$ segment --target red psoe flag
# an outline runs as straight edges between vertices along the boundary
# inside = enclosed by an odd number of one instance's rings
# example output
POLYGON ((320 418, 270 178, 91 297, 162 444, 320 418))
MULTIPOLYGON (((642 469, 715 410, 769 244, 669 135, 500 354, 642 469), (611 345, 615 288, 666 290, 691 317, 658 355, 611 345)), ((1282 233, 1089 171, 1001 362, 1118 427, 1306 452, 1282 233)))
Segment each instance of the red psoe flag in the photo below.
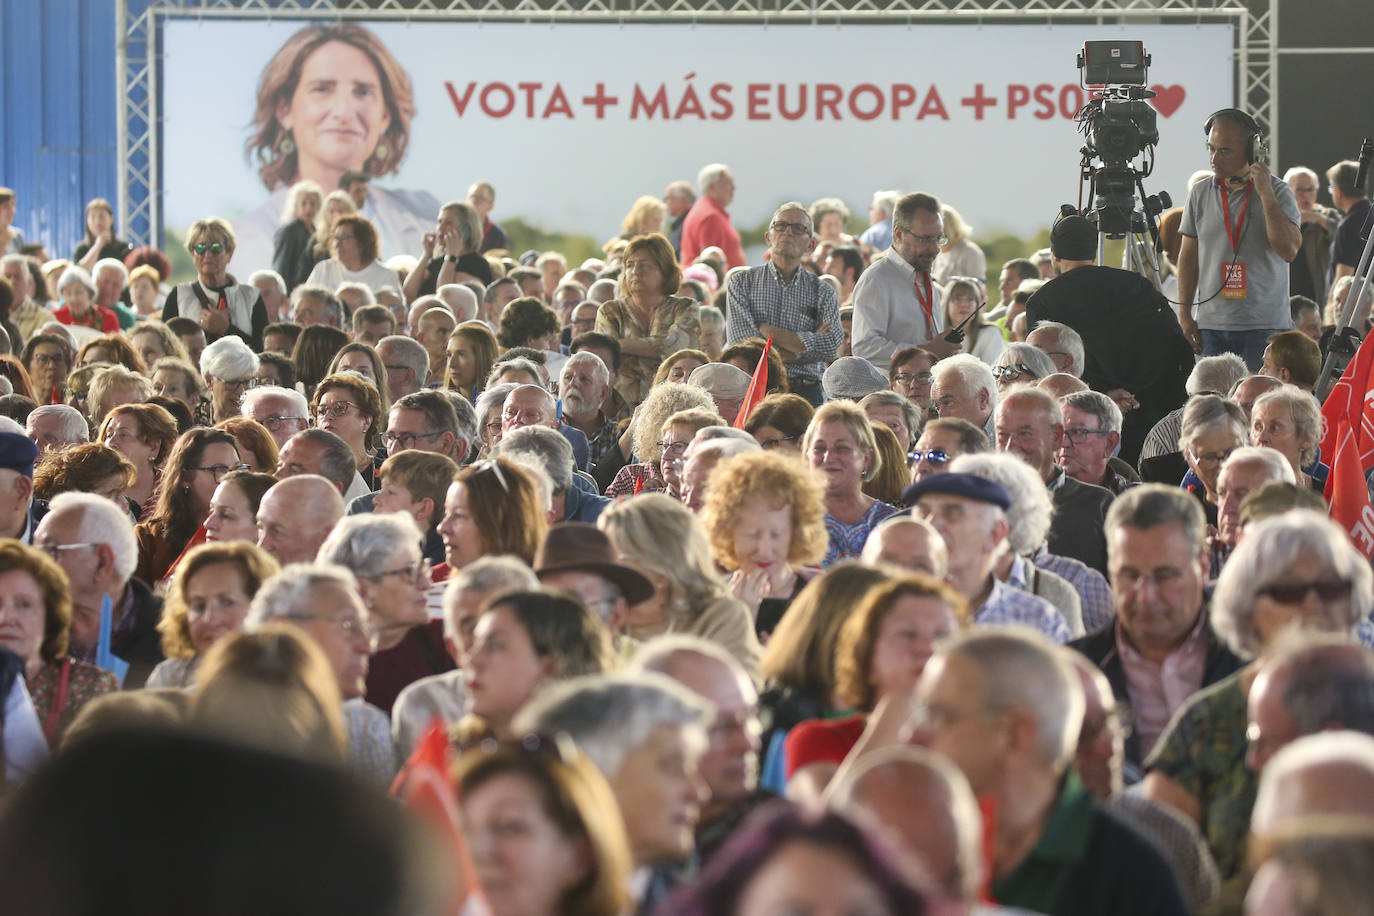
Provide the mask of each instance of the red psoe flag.
POLYGON ((771 334, 767 339, 760 358, 754 372, 734 425, 738 429, 744 429, 747 420, 751 412, 767 394, 768 360, 773 343, 773 337, 771 334))
POLYGON ((457 793, 449 775, 452 754, 441 722, 436 717, 417 744, 411 756, 402 767, 391 787, 390 794, 400 799, 409 811, 427 826, 438 841, 447 847, 446 854, 452 858, 454 886, 449 889, 449 899, 443 912, 449 916, 458 916, 469 894, 481 894, 462 831, 457 793))
MULTIPOLYGON (((1322 459, 1335 466, 1331 459, 1336 454, 1341 423, 1346 423, 1352 436, 1360 468, 1367 471, 1374 466, 1374 404, 1370 400, 1374 377, 1374 334, 1367 336, 1339 380, 1332 388, 1321 408, 1323 418, 1321 447, 1322 459)), ((1329 504, 1331 500, 1331 483, 1328 481, 1325 494, 1329 504)))
POLYGON ((1347 532, 1355 547, 1368 559, 1374 556, 1374 507, 1371 507, 1368 488, 1354 436, 1348 423, 1342 419, 1337 428, 1334 458, 1326 486, 1329 516, 1347 532))

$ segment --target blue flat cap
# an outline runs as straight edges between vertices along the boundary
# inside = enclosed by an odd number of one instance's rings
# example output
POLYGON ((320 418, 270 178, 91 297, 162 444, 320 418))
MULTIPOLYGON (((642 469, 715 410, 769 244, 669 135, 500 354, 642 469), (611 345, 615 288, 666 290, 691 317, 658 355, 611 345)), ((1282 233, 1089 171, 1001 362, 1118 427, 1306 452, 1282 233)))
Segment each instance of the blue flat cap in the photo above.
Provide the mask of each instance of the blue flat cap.
POLYGON ((908 504, 914 504, 923 494, 932 493, 952 495, 995 505, 1005 511, 1011 506, 1011 498, 1006 489, 994 482, 979 476, 963 473, 941 473, 926 478, 908 487, 903 493, 903 500, 908 504))
POLYGON ((8 432, 0 432, 0 468, 14 470, 26 477, 32 478, 34 465, 38 454, 37 446, 27 436, 8 432))

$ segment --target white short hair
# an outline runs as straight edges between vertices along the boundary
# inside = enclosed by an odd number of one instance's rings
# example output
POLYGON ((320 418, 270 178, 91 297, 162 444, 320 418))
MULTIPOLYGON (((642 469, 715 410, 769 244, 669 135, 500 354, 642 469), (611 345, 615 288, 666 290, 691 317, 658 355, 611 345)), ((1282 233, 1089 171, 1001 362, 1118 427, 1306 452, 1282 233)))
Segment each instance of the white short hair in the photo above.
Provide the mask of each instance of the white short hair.
POLYGON ((1059 322, 1049 321, 1040 321, 1030 333, 1048 332, 1054 335, 1058 342, 1058 349, 1071 358, 1073 364, 1070 371, 1073 376, 1081 378, 1085 364, 1085 351, 1083 341, 1080 334, 1069 326, 1059 322))
POLYGON ((998 391, 995 378, 989 365, 972 354, 955 354, 939 361, 934 367, 934 371, 937 376, 949 372, 958 376, 966 389, 972 393, 982 390, 988 391, 990 408, 996 407, 998 391))
POLYGON ((321 562, 334 564, 348 569, 358 578, 375 579, 381 576, 397 548, 409 543, 418 545, 424 537, 413 517, 407 512, 389 513, 363 513, 346 516, 335 525, 319 548, 317 559, 321 562))
POLYGON ((78 510, 81 514, 76 536, 82 542, 105 544, 110 547, 114 556, 114 570, 121 582, 127 582, 138 565, 139 549, 136 535, 129 514, 109 498, 90 493, 69 491, 57 494, 50 502, 49 515, 78 510))
POLYGON ((245 629, 253 630, 277 618, 289 617, 306 609, 314 588, 328 584, 336 585, 356 594, 357 586, 354 576, 348 569, 332 563, 292 563, 262 583, 251 603, 245 621, 245 629))
POLYGON ((880 190, 874 192, 872 199, 872 205, 882 210, 891 218, 895 212, 897 202, 903 196, 901 191, 897 190, 880 190))
POLYGON ((278 386, 263 386, 249 389, 245 392, 242 402, 241 415, 253 419, 256 403, 262 399, 272 397, 284 398, 290 402, 293 415, 301 416, 308 424, 310 415, 308 404, 303 394, 296 390, 278 386))
POLYGON ((457 605, 465 595, 472 593, 490 593, 494 595, 500 592, 527 590, 537 590, 540 586, 538 578, 524 561, 515 556, 504 555, 489 557, 483 557, 455 571, 445 584, 442 599, 446 637, 457 643, 459 635, 457 622, 454 616, 457 605))
POLYGON ((244 340, 236 336, 227 335, 209 344, 202 352, 200 359, 200 371, 204 375, 223 380, 237 380, 254 374, 258 371, 260 364, 258 357, 244 340))
POLYGON ((269 269, 263 269, 253 272, 249 277, 249 284, 256 286, 258 281, 264 279, 271 279, 278 291, 282 295, 286 295, 288 291, 286 283, 284 279, 277 271, 269 269))
POLYGON ((335 289, 335 294, 342 299, 342 294, 346 291, 358 292, 362 294, 363 306, 377 304, 374 292, 368 285, 358 282, 343 282, 335 289))
POLYGON ((610 370, 600 356, 594 352, 584 349, 572 354, 566 361, 563 368, 564 372, 577 365, 584 362, 589 364, 597 378, 604 384, 610 384, 610 370))
POLYGON ((730 171, 729 166, 719 163, 713 163, 705 166, 698 171, 697 182, 699 193, 705 194, 706 190, 722 176, 730 171))
POLYGON ((1024 461, 1010 453, 987 453, 960 455, 950 464, 949 471, 970 474, 989 480, 1002 486, 1011 497, 1011 504, 1005 515, 1009 528, 1007 539, 1012 551, 1022 556, 1032 553, 1045 543, 1050 530, 1053 512, 1053 504, 1048 490, 1038 473, 1024 461))
POLYGON ((129 270, 123 262, 117 259, 111 258, 104 258, 97 261, 92 272, 92 277, 98 277, 104 270, 113 270, 119 273, 122 279, 123 284, 127 285, 129 274, 129 270))
POLYGON ((1190 396, 1205 392, 1210 392, 1225 396, 1240 381, 1249 375, 1249 370, 1243 359, 1232 352, 1218 355, 1203 357, 1196 363, 1185 384, 1186 392, 1190 396))
POLYGON ((1282 454, 1273 448, 1260 446, 1242 446, 1232 451, 1222 464, 1220 470, 1224 471, 1227 467, 1248 463, 1263 465, 1268 473, 1268 482, 1277 481, 1296 485, 1296 476, 1290 463, 1282 454))
POLYGON ((614 778, 629 754, 649 741, 658 727, 665 725, 683 728, 695 753, 704 752, 707 744, 706 728, 715 717, 715 706, 665 675, 645 672, 582 676, 550 686, 529 702, 518 715, 513 728, 514 733, 567 734, 609 780, 614 778))
POLYGON ((86 420, 78 410, 65 404, 41 405, 30 412, 26 421, 26 434, 32 434, 35 420, 52 416, 60 418, 61 422, 62 437, 65 443, 70 444, 84 443, 89 441, 90 428, 86 420))
POLYGON ((73 283, 77 283, 85 287, 92 296, 96 295, 97 289, 90 273, 78 265, 73 264, 67 267, 60 276, 55 287, 56 291, 61 298, 64 290, 73 283))

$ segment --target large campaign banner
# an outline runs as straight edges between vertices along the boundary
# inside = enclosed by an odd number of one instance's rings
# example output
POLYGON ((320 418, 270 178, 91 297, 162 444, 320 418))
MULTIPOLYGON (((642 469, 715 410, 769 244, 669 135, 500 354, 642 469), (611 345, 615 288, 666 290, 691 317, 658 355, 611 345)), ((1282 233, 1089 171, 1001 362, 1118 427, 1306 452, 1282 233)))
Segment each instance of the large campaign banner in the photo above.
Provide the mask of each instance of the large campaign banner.
POLYGON ((1061 203, 1078 201, 1081 136, 1072 119, 1085 100, 1074 58, 1086 40, 1141 40, 1149 52, 1160 140, 1147 194, 1166 189, 1181 203, 1188 175, 1207 165, 1202 124, 1209 113, 1233 101, 1233 32, 1228 25, 1083 26, 876 25, 490 24, 455 22, 314 22, 277 20, 168 19, 163 26, 161 78, 162 224, 173 234, 208 214, 230 218, 241 240, 233 267, 240 275, 269 263, 289 184, 308 177, 332 191, 344 170, 361 169, 374 176, 367 212, 383 230, 384 254, 417 254, 441 201, 463 197, 471 181, 487 178, 498 189, 494 219, 517 217, 545 229, 614 238, 633 201, 718 160, 732 167, 738 190, 730 209, 737 226, 758 226, 783 200, 836 196, 863 215, 875 189, 929 190, 956 207, 979 234, 999 228, 1027 234, 1049 225, 1061 203))

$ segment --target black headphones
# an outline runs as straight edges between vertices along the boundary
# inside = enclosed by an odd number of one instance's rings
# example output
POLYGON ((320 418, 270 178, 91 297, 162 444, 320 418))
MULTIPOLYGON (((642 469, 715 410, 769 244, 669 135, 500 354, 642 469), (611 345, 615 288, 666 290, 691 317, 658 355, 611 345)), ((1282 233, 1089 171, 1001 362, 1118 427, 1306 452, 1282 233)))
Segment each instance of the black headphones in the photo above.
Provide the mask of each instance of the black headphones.
POLYGON ((1263 141, 1263 130, 1255 119, 1244 111, 1234 108, 1224 108, 1210 114, 1204 124, 1204 135, 1209 135, 1215 121, 1220 118, 1236 123, 1246 131, 1246 157, 1247 163, 1254 163, 1259 156, 1257 148, 1263 141))

